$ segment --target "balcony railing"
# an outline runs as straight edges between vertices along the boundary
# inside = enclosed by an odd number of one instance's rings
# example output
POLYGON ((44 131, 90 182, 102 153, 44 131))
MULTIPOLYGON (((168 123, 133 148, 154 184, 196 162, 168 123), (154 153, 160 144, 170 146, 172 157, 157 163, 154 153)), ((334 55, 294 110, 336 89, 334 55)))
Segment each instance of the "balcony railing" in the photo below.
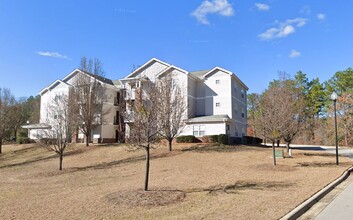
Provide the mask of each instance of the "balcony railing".
POLYGON ((127 90, 125 93, 125 100, 134 100, 135 98, 135 89, 133 89, 129 91, 127 90))
POLYGON ((118 101, 120 101, 118 97, 114 97, 114 104, 115 106, 119 106, 120 102, 118 101))
POLYGON ((125 114, 124 121, 125 123, 134 122, 134 112, 132 111, 126 111, 125 114))

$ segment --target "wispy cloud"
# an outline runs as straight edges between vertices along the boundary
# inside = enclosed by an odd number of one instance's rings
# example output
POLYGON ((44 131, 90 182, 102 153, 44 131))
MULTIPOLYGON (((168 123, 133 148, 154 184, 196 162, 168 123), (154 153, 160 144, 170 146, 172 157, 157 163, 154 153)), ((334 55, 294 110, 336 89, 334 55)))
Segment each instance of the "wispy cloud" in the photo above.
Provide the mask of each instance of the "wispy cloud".
POLYGON ((270 6, 266 4, 260 3, 255 3, 255 5, 259 11, 268 11, 270 8, 270 6))
POLYGON ((199 22, 203 24, 208 25, 210 24, 207 18, 207 15, 212 14, 217 14, 223 16, 229 17, 234 15, 234 10, 231 5, 227 0, 216 0, 210 1, 206 0, 201 3, 201 4, 196 10, 191 13, 191 15, 195 17, 199 22))
POLYGON ((326 19, 326 15, 322 13, 318 13, 320 14, 317 14, 317 19, 321 20, 325 20, 326 19))
POLYGON ((268 29, 264 32, 258 35, 259 38, 263 40, 269 40, 277 38, 282 38, 294 33, 295 32, 297 27, 302 27, 306 24, 307 20, 308 19, 300 18, 297 18, 293 19, 289 19, 284 22, 280 22, 276 21, 276 26, 268 29))
POLYGON ((47 52, 39 51, 36 53, 41 56, 43 56, 57 58, 71 60, 70 58, 65 55, 63 55, 57 52, 51 52, 45 51, 47 52))
POLYGON ((307 5, 303 6, 300 10, 300 13, 307 15, 310 15, 311 14, 311 10, 309 6, 307 5))
POLYGON ((296 50, 292 49, 289 55, 289 58, 295 58, 301 56, 301 52, 300 52, 296 50))

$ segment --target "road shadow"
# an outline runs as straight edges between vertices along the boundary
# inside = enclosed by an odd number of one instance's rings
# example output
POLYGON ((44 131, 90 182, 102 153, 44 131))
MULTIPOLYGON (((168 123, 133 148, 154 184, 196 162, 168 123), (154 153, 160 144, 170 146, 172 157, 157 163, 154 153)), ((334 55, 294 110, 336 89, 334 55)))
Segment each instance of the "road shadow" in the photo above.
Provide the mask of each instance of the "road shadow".
POLYGON ((291 149, 300 150, 305 150, 320 151, 325 151, 325 149, 319 146, 307 146, 309 147, 303 146, 293 146, 295 147, 290 147, 291 149))

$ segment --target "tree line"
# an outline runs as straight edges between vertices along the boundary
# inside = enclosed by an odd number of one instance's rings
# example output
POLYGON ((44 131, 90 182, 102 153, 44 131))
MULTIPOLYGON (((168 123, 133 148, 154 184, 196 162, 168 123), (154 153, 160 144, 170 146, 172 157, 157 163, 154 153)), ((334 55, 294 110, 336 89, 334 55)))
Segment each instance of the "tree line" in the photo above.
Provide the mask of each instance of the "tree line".
POLYGON ((285 141, 288 151, 290 143, 307 144, 330 145, 335 144, 333 110, 333 101, 329 98, 333 91, 336 91, 338 95, 337 104, 338 137, 340 145, 348 146, 353 144, 353 70, 349 68, 345 70, 336 72, 329 80, 321 83, 319 78, 309 79, 306 74, 300 71, 296 73, 293 77, 284 72, 280 72, 278 79, 272 81, 266 90, 261 93, 252 93, 248 95, 248 135, 260 137, 273 144, 279 140, 285 141))
POLYGON ((23 125, 29 123, 39 123, 40 111, 40 96, 31 96, 27 98, 16 98, 9 88, 0 88, 0 154, 2 151, 2 145, 3 141, 15 141, 20 138, 27 138, 27 133, 20 127, 23 125))

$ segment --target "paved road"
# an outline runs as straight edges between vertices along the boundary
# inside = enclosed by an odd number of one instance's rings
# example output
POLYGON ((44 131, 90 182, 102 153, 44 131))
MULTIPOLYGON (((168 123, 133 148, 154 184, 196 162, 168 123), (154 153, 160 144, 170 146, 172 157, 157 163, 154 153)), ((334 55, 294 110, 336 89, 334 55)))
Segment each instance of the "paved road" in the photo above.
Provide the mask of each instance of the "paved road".
MULTIPOLYGON (((293 144, 292 149, 303 150, 304 150, 323 151, 334 154, 336 153, 335 148, 336 147, 330 146, 323 146, 305 145, 306 146, 298 145, 294 145, 293 144)), ((339 150, 339 155, 345 156, 350 158, 353 159, 353 149, 351 148, 347 148, 339 147, 338 152, 339 150)))
MULTIPOLYGON (((353 173, 347 180, 346 180, 338 186, 331 192, 322 199, 302 216, 301 215, 300 219, 330 220, 336 219, 341 220, 353 220, 353 173)), ((293 146, 294 149, 301 150, 308 150, 323 151, 334 154, 336 154, 335 147, 313 146, 293 146)), ((339 148, 339 155, 346 156, 353 159, 353 149, 343 148, 339 148)))

